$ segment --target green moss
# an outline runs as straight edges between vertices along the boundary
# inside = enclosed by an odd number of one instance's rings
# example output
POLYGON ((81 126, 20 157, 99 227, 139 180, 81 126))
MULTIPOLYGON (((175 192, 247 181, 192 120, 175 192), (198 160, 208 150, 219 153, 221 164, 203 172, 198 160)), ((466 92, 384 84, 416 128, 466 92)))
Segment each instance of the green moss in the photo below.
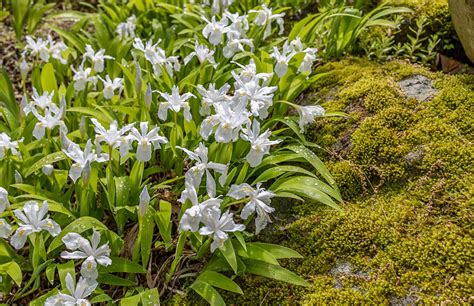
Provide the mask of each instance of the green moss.
POLYGON ((303 217, 285 227, 285 231, 274 235, 271 240, 295 249, 303 255, 304 260, 288 260, 282 264, 310 281, 310 288, 301 288, 252 276, 245 277, 241 283, 247 295, 231 298, 237 304, 250 304, 255 303, 292 305, 299 303, 310 305, 340 304, 344 305, 417 304, 468 304, 472 295, 474 250, 472 219, 474 163, 473 130, 473 76, 449 76, 433 73, 418 66, 397 62, 380 65, 357 59, 351 59, 318 67, 319 71, 330 71, 327 77, 314 84, 314 88, 325 88, 319 96, 327 110, 344 110, 348 115, 347 119, 326 118, 318 121, 310 131, 308 137, 324 147, 329 154, 317 153, 323 157, 347 201, 342 213, 311 203, 295 205, 295 212, 303 217), (432 79, 439 92, 431 101, 421 102, 406 98, 400 91, 396 82, 415 74, 422 74, 432 79), (342 263, 351 265, 351 271, 333 272, 342 263))
POLYGON ((365 180, 363 176, 362 170, 358 168, 353 164, 349 161, 345 160, 340 162, 332 162, 327 165, 329 170, 336 182, 338 187, 341 191, 343 198, 353 198, 363 193, 365 186, 365 180))

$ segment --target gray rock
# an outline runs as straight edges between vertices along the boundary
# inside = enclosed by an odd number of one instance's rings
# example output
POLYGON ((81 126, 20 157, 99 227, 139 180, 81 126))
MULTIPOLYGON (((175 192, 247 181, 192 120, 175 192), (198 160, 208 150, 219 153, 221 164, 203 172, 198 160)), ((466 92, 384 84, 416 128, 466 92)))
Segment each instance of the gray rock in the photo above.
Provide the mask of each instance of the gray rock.
POLYGON ((417 99, 419 101, 427 101, 439 92, 433 87, 432 80, 424 76, 420 75, 415 75, 411 77, 403 80, 398 83, 402 91, 409 97, 417 99))

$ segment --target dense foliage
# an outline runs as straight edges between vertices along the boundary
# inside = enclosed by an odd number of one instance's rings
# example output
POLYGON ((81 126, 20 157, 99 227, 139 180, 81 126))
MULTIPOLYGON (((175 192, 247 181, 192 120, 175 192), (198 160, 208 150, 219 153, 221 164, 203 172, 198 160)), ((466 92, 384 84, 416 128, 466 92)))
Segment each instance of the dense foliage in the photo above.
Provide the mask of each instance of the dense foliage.
MULTIPOLYGON (((289 40, 275 37, 284 33, 284 8, 271 8, 264 4, 255 7, 227 6, 233 1, 214 1, 211 7, 188 3, 182 6, 152 1, 130 1, 127 5, 103 0, 97 13, 68 13, 81 18, 68 30, 52 26, 59 38, 26 36, 20 64, 21 84, 13 84, 5 71, 0 78, 0 132, 1 256, 2 288, 7 302, 55 305, 67 303, 84 304, 102 302, 136 304, 156 303, 160 297, 168 298, 174 290, 192 289, 212 304, 225 304, 216 288, 242 293, 232 276, 250 273, 305 286, 305 280, 280 266, 278 259, 300 257, 298 253, 282 246, 256 242, 256 236, 272 221, 272 198, 309 199, 338 209, 341 195, 326 167, 308 147, 312 146, 301 133, 316 117, 341 116, 337 112, 329 113, 319 106, 300 106, 293 102, 319 75, 311 74, 317 50, 303 44, 298 37, 289 40), (21 103, 17 100, 13 85, 23 88, 21 103)), ((31 14, 19 11, 30 6, 18 7, 14 7, 15 23, 31 14)))

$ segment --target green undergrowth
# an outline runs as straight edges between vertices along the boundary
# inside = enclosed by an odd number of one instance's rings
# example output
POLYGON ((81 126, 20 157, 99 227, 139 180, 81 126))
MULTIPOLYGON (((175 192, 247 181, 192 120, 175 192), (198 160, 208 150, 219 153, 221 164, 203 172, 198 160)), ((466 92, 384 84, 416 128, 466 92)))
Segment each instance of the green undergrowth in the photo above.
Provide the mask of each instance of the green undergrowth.
POLYGON ((275 230, 267 239, 295 249, 303 255, 305 259, 287 261, 285 265, 304 277, 312 285, 307 289, 270 281, 256 276, 246 276, 241 282, 248 293, 244 296, 232 296, 229 300, 239 304, 290 304, 301 303, 310 305, 333 304, 412 304, 416 303, 437 304, 472 304, 474 248, 472 211, 474 188, 474 148, 472 144, 474 136, 474 76, 462 75, 451 76, 434 73, 420 67, 400 62, 392 62, 381 65, 358 59, 351 59, 327 64, 317 69, 329 74, 312 85, 314 94, 307 95, 311 101, 319 101, 327 110, 347 112, 348 117, 343 119, 330 118, 319 121, 306 135, 326 150, 317 152, 324 157, 346 200, 345 210, 341 213, 313 204, 296 204, 294 211, 300 218, 288 225, 284 217, 274 223, 275 230), (397 82, 412 75, 422 75, 431 79, 438 92, 425 102, 406 97, 397 82))

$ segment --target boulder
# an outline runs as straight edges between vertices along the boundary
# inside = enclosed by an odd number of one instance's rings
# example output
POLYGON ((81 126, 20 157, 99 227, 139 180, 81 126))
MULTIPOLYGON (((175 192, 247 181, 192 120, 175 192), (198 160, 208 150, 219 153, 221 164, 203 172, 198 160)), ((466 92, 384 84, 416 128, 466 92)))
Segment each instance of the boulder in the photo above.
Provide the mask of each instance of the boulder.
POLYGON ((452 18, 456 31, 460 39, 466 53, 470 60, 474 63, 474 0, 449 0, 449 5, 452 18))

